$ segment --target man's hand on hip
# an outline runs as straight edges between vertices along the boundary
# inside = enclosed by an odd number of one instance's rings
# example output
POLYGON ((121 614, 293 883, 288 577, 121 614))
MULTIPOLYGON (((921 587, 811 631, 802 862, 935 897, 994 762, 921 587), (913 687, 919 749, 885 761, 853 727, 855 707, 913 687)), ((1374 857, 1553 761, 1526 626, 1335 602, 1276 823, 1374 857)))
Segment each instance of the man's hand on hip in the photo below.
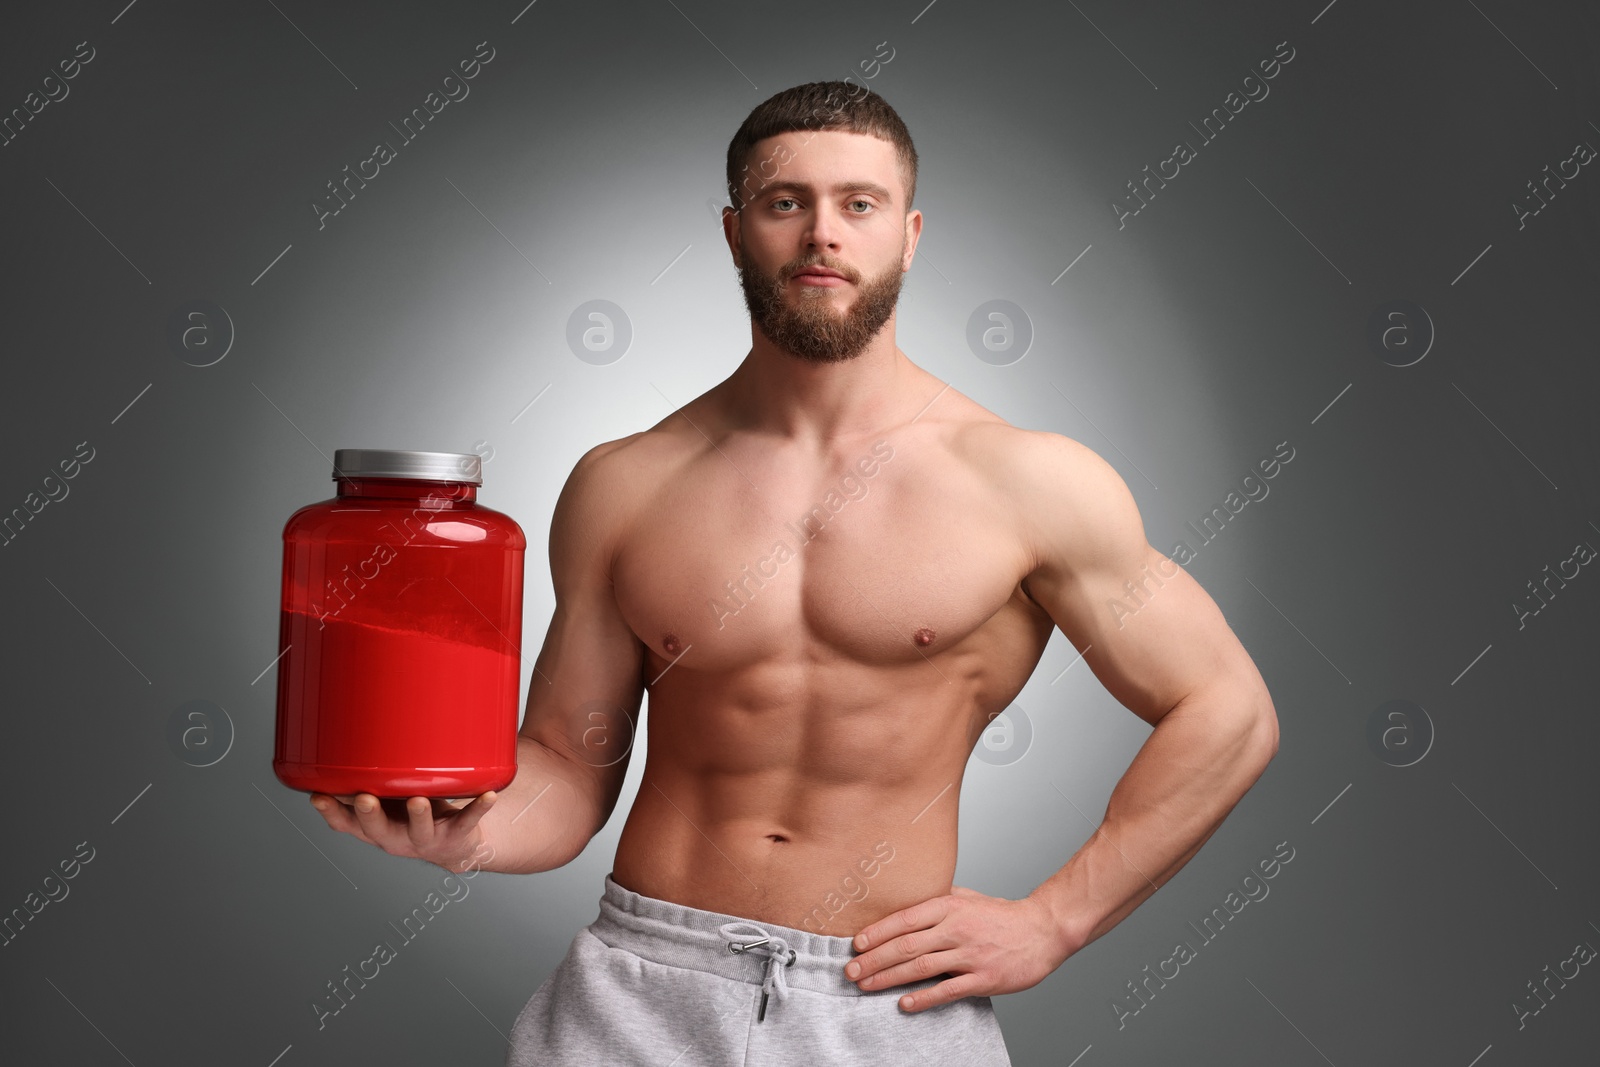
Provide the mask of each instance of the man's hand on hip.
POLYGON ((988 896, 957 885, 950 895, 933 898, 891 914, 861 930, 853 940, 859 955, 847 965, 844 973, 862 989, 872 991, 923 980, 948 972, 952 978, 900 998, 900 1008, 913 1013, 966 997, 1009 993, 1031 988, 1051 973, 1071 954, 1045 906, 1035 899, 1012 900, 988 896))

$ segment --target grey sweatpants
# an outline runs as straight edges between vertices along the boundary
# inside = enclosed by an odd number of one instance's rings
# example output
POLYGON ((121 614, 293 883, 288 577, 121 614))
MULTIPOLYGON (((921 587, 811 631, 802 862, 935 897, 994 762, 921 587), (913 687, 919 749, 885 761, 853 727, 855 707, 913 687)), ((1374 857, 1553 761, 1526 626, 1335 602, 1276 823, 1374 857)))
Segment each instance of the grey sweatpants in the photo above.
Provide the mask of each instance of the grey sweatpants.
POLYGON ((866 992, 845 977, 842 968, 856 953, 850 940, 688 907, 626 890, 607 874, 597 919, 578 933, 563 960, 522 1009, 513 1026, 507 1067, 566 1067, 570 1065, 647 1065, 653 1067, 828 1067, 833 1064, 934 1067, 1010 1067, 1010 1059, 989 997, 969 997, 912 1014, 898 1008, 898 997, 944 980, 948 975, 866 992))

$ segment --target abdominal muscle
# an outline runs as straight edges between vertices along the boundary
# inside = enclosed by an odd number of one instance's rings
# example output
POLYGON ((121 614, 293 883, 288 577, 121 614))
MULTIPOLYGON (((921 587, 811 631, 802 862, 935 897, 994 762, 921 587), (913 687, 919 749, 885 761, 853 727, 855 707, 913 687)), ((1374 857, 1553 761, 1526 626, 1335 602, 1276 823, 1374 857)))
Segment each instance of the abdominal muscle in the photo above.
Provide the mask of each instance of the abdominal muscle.
POLYGON ((793 700, 752 710, 724 692, 698 694, 688 671, 677 686, 660 685, 651 695, 648 755, 642 781, 621 835, 611 874, 622 888, 687 906, 832 936, 848 937, 890 913, 950 892, 957 854, 957 813, 962 771, 985 718, 973 713, 973 692, 956 665, 942 661, 942 676, 924 664, 889 671, 857 664, 809 674, 811 683, 793 700), (842 700, 837 694, 865 692, 877 698, 842 700))
POLYGON ((956 858, 955 797, 959 781, 935 805, 948 805, 949 812, 929 812, 916 822, 865 814, 887 799, 882 790, 835 790, 820 797, 791 775, 791 781, 747 785, 740 794, 812 792, 802 807, 757 804, 773 816, 786 807, 791 817, 783 819, 748 813, 734 817, 705 814, 707 796, 719 787, 691 789, 648 770, 619 842, 611 876, 625 889, 691 907, 833 936, 849 937, 887 914, 950 891, 956 858), (830 823, 821 810, 834 809, 849 823, 812 832, 793 829, 795 822, 830 823))

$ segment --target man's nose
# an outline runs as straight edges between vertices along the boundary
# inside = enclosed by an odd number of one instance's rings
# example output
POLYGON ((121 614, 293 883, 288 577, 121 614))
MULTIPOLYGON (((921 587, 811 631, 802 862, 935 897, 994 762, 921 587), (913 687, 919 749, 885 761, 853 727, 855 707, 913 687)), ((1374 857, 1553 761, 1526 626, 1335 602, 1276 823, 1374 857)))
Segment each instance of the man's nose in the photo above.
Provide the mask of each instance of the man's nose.
POLYGON ((832 219, 826 211, 818 210, 812 214, 806 233, 808 247, 837 251, 839 247, 838 242, 839 231, 836 221, 832 219))

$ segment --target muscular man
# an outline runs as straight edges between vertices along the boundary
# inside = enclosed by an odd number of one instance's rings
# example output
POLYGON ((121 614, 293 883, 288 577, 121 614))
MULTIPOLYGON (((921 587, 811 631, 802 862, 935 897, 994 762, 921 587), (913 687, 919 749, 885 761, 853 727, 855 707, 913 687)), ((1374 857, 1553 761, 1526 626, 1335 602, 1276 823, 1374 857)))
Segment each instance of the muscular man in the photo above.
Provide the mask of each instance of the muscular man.
POLYGON ((647 761, 601 899, 601 912, 517 1018, 509 1064, 1009 1063, 989 997, 1029 988, 1121 920, 1192 858, 1277 751, 1277 718, 1261 677, 1211 599, 1189 575, 1149 545, 1127 486, 1097 454, 1064 436, 1016 428, 915 365, 895 344, 895 304, 923 225, 915 209, 916 154, 902 121, 880 96, 843 83, 813 83, 779 93, 753 110, 729 146, 725 234, 752 319, 752 348, 730 377, 647 430, 591 448, 578 462, 554 507, 549 546, 556 605, 531 683, 514 783, 466 804, 313 796, 330 825, 387 850, 454 870, 547 871, 572 861, 609 819, 622 787, 642 692, 650 692, 647 761), (1112 793, 1101 827, 1065 865, 1020 901, 953 886, 961 778, 975 742, 1027 681, 1057 626, 1111 694, 1155 728, 1112 793), (1128 617, 1129 581, 1143 606, 1128 617))

